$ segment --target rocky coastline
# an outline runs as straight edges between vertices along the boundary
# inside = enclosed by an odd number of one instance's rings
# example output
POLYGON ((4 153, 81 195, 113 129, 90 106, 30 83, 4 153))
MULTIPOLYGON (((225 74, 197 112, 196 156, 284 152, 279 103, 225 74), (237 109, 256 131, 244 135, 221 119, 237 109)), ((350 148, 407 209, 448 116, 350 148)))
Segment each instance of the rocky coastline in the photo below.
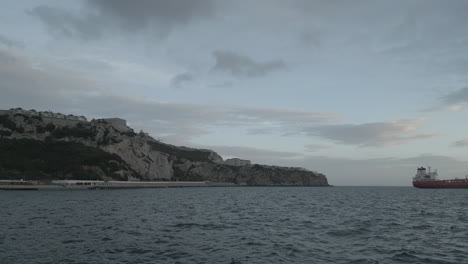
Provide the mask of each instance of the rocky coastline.
POLYGON ((180 147, 161 142, 142 132, 138 133, 126 125, 126 121, 118 118, 106 119, 94 119, 88 122, 85 117, 39 112, 17 108, 0 111, 0 179, 51 180, 68 179, 110 181, 178 182, 201 182, 224 183, 236 186, 329 186, 325 175, 301 168, 296 168, 250 164, 239 166, 227 164, 220 155, 211 150, 180 147))

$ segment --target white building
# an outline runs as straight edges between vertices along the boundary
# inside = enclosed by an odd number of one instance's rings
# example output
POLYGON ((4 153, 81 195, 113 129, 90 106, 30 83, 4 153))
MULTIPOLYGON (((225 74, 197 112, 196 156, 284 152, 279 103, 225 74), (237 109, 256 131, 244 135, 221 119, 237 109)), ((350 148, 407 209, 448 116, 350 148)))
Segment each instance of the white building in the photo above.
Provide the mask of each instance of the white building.
POLYGON ((228 165, 237 166, 246 166, 251 164, 251 161, 249 160, 245 160, 237 158, 230 158, 232 159, 227 159, 224 163, 228 165))
POLYGON ((61 119, 65 119, 67 117, 63 114, 59 113, 54 113, 53 116, 55 118, 61 119))
POLYGON ((49 111, 43 111, 45 112, 40 112, 41 116, 46 117, 53 117, 53 113, 49 111))
POLYGON ((133 131, 132 129, 127 126, 126 120, 119 118, 106 118, 102 120, 106 121, 108 123, 112 124, 117 130, 126 132, 129 131, 133 131))

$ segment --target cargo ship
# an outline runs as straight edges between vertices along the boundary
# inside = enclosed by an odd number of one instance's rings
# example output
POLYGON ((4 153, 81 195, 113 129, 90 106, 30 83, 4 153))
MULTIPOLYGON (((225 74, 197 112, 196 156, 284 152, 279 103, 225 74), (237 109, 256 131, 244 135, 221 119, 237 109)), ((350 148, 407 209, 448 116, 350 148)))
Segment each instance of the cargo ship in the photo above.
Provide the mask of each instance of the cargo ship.
POLYGON ((428 167, 428 172, 426 172, 426 168, 422 167, 418 167, 416 175, 413 178, 413 186, 419 188, 468 188, 468 176, 465 177, 465 179, 459 179, 441 180, 437 179, 438 176, 437 169, 432 172, 430 167, 428 167))

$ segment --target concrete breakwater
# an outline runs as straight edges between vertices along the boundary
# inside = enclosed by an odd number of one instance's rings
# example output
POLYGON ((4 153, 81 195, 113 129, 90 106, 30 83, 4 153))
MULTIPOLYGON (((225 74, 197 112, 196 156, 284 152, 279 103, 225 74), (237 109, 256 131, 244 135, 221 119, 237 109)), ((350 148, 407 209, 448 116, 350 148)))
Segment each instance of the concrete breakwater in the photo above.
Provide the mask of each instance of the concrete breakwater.
POLYGON ((4 180, 0 182, 0 190, 37 190, 60 189, 120 189, 143 188, 159 188, 182 187, 216 187, 239 186, 232 183, 200 181, 172 181, 150 182, 128 181, 98 181, 88 180, 90 181, 82 180, 56 180, 47 182, 33 181, 20 181, 14 180, 12 181, 4 180))

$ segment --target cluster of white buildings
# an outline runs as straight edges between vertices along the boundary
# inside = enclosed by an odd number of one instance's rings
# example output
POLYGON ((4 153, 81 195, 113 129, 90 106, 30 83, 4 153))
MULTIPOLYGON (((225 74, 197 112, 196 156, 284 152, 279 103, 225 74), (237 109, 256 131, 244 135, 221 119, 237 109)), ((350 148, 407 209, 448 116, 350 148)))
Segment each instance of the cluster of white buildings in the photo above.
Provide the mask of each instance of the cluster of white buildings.
POLYGON ((13 108, 8 111, 15 113, 18 113, 28 115, 37 115, 42 117, 51 118, 61 119, 65 120, 80 121, 87 122, 87 118, 83 116, 67 115, 59 113, 54 113, 50 111, 38 111, 31 109, 33 110, 25 110, 21 108, 13 108))
POLYGON ((245 160, 237 158, 232 158, 224 161, 225 164, 235 166, 246 166, 251 165, 251 161, 249 160, 245 160))
MULTIPOLYGON (((8 110, 0 110, 0 115, 10 113, 17 114, 21 114, 29 116, 39 116, 48 119, 45 121, 54 123, 56 125, 62 125, 60 126, 69 125, 74 125, 79 122, 88 122, 87 118, 84 116, 67 115, 59 113, 55 113, 50 111, 45 111, 27 110, 20 108, 12 108, 8 110)), ((95 120, 99 122, 103 121, 112 125, 116 128, 121 131, 134 131, 127 126, 126 120, 119 118, 106 118, 102 119, 95 120)))

